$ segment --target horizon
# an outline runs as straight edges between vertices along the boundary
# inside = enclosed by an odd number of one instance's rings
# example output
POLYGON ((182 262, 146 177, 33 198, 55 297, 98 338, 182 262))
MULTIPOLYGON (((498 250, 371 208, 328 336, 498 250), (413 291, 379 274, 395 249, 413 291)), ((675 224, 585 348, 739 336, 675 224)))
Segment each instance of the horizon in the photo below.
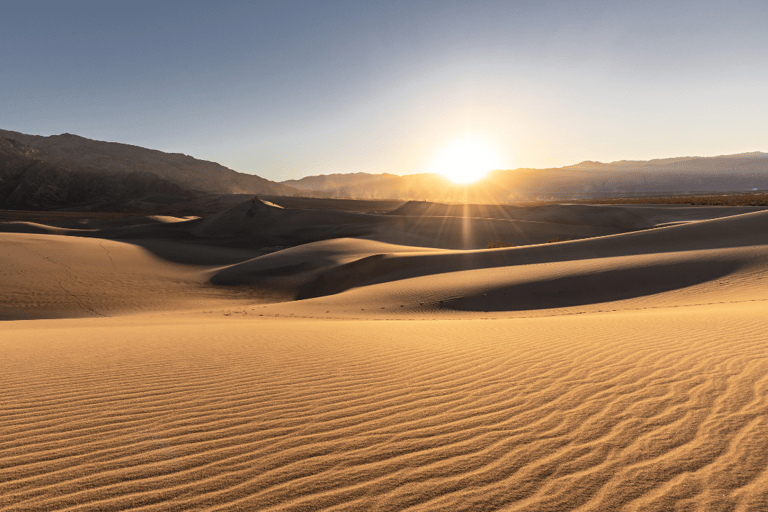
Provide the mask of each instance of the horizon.
POLYGON ((759 64, 768 49, 762 30, 768 18, 768 5, 744 1, 735 8, 727 2, 624 5, 607 2, 574 5, 566 2, 397 2, 375 7, 345 1, 332 6, 293 2, 228 2, 225 7, 171 2, 159 6, 148 3, 104 5, 86 1, 69 3, 43 2, 8 5, 0 26, 0 41, 13 50, 0 57, 6 72, 0 82, 8 97, 2 116, 6 129, 34 135, 76 134, 83 137, 184 154, 278 182, 315 175, 356 173, 407 175, 429 172, 431 163, 465 137, 481 140, 498 153, 503 169, 542 169, 568 167, 588 161, 605 163, 735 155, 753 152, 768 136, 764 122, 768 107, 761 99, 768 72, 759 64))
MULTIPOLYGON (((667 160, 745 157, 758 155, 768 156, 766 151, 755 150, 731 154, 707 155, 683 155, 661 158, 653 158, 646 160, 632 160, 624 159, 605 162, 590 159, 573 164, 569 164, 558 167, 539 167, 495 168, 488 170, 485 174, 489 174, 493 172, 533 170, 537 171, 575 168, 585 164, 592 164, 609 165, 627 163, 649 163, 667 160)), ((325 176, 358 174, 378 175, 409 176, 428 174, 441 176, 448 181, 452 181, 449 177, 439 172, 427 170, 404 174, 399 174, 386 172, 376 173, 371 173, 363 171, 356 171, 344 173, 338 172, 333 172, 322 174, 309 175, 293 178, 288 178, 275 182, 282 183, 290 181, 299 181, 305 178, 309 178, 325 176)), ((37 134, 23 134, 44 137, 71 136, 84 138, 97 142, 126 145, 153 151, 159 151, 169 154, 177 154, 203 161, 203 159, 191 154, 162 150, 155 148, 138 146, 118 141, 90 139, 74 133, 67 132, 56 134, 47 135, 37 134)), ((457 185, 469 185, 485 177, 485 175, 476 180, 461 182, 453 182, 457 185)), ((14 130, 9 130, 0 126, 0 130, 21 133, 14 130)), ((228 167, 220 162, 209 160, 209 162, 228 167)), ((228 168, 237 172, 243 172, 236 169, 228 168)), ((246 175, 255 173, 242 173, 246 175)))

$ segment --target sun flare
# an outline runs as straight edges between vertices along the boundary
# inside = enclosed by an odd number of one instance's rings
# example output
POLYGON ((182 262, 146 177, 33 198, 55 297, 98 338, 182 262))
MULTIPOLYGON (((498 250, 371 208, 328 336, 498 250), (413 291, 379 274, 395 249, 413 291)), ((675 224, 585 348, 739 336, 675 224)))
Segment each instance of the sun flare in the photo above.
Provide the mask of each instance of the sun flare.
POLYGON ((435 158, 430 166, 430 172, 441 174, 451 181, 458 184, 468 184, 481 179, 491 170, 501 168, 503 159, 493 146, 486 141, 472 138, 464 138, 444 148, 435 158))

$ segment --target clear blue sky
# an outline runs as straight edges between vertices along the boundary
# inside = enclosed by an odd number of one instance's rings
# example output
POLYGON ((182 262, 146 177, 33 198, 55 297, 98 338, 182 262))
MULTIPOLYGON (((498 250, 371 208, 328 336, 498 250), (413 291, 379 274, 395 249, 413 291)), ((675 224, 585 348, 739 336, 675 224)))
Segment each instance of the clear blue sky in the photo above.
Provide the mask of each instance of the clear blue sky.
POLYGON ((589 159, 603 161, 725 154, 768 149, 768 3, 764 1, 410 1, 150 1, 0 1, 0 128, 43 135, 68 132, 99 140, 122 142, 216 161, 234 169, 277 180, 337 172, 385 172, 404 174, 424 171, 440 151, 465 135, 480 138, 498 148, 505 168, 563 166, 589 159))

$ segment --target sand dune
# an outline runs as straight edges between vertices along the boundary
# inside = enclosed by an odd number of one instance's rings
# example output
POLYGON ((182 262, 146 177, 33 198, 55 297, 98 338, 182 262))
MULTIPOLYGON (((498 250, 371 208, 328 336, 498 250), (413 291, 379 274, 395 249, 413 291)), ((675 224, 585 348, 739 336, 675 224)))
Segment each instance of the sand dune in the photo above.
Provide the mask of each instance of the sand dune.
POLYGON ((538 206, 487 205, 457 204, 445 204, 422 201, 410 201, 389 213, 391 215, 416 216, 436 216, 473 217, 522 220, 560 224, 583 225, 620 228, 626 231, 653 227, 645 218, 628 208, 616 206, 609 207, 580 204, 561 205, 557 204, 538 206))
MULTIPOLYGON (((208 258, 206 247, 201 247, 188 264, 176 263, 163 259, 136 245, 106 240, 55 235, 0 233, 0 257, 3 263, 0 272, 2 279, 0 298, 0 320, 52 318, 97 317, 205 307, 209 300, 219 304, 238 303, 243 299, 260 302, 260 294, 252 290, 227 290, 211 286, 208 282, 206 267, 199 264, 208 258)), ((166 251, 189 250, 187 246, 166 244, 166 251)), ((228 254, 219 249, 216 258, 226 258, 228 254)), ((174 259, 183 259, 183 254, 174 259)))
MULTIPOLYGON (((363 238, 396 244, 449 249, 480 249, 499 239, 518 245, 541 243, 554 238, 585 238, 619 233, 652 226, 646 222, 621 223, 614 220, 624 208, 615 206, 595 207, 603 214, 576 216, 560 215, 547 221, 511 217, 499 218, 492 216, 400 215, 396 214, 378 215, 329 210, 289 209, 255 198, 208 217, 177 222, 160 222, 146 218, 139 218, 130 223, 125 221, 83 224, 80 229, 69 222, 55 226, 59 229, 71 229, 65 233, 76 236, 105 238, 118 240, 163 239, 184 239, 220 245, 259 247, 290 247, 306 243, 345 237, 363 238)), ((9 223, 0 225, 0 230, 19 231, 21 223, 15 223, 15 229, 9 223)))
POLYGON ((765 306, 722 306, 590 316, 484 321, 360 322, 226 319, 170 321, 82 320, 3 325, 3 366, 0 506, 9 509, 219 508, 261 510, 378 509, 470 510, 503 508, 514 510, 669 510, 674 508, 760 510, 766 505, 766 389, 765 306))
MULTIPOLYGON (((577 241, 503 249, 471 251, 402 251, 401 247, 370 246, 368 251, 361 253, 357 242, 349 239, 346 259, 340 241, 315 243, 283 260, 278 253, 224 269, 213 276, 224 275, 231 282, 237 282, 237 272, 244 274, 240 279, 245 282, 248 274, 281 273, 280 268, 307 268, 315 261, 314 252, 321 253, 330 242, 337 251, 336 262, 325 262, 320 272, 306 273, 297 297, 310 298, 381 283, 388 284, 432 275, 432 280, 421 279, 416 287, 435 302, 464 298, 461 290, 476 289, 480 282, 489 283, 481 292, 493 296, 480 302, 492 302, 491 310, 504 310, 508 301, 512 310, 541 308, 535 304, 595 303, 683 288, 729 275, 739 269, 751 273, 756 267, 762 272, 766 263, 763 247, 768 245, 768 212, 755 212, 732 217, 683 224, 636 232, 577 241), (471 272, 465 285, 454 287, 458 272, 471 272)), ((408 306, 421 298, 416 294, 411 296, 408 306)), ((296 286, 294 273, 292 287, 296 286)))
POLYGON ((767 510, 768 501, 768 212, 650 208, 560 207, 537 213, 538 220, 498 216, 479 206, 467 217, 441 205, 411 205, 408 215, 369 215, 289 209, 253 201, 204 219, 154 219, 55 226, 18 222, 0 227, 0 317, 0 342, 0 510, 581 510, 767 510), (496 229, 533 245, 487 250, 469 231, 490 235, 496 229), (579 240, 542 244, 552 232, 584 236, 579 240))

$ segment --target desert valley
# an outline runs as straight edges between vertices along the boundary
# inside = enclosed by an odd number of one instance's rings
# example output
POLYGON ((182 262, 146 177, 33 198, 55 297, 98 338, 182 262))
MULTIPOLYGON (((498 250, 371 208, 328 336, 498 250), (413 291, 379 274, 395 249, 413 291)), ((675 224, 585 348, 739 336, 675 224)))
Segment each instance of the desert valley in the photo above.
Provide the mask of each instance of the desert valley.
POLYGON ((698 204, 665 204, 661 199, 618 202, 462 203, 384 197, 371 200, 312 197, 285 183, 252 184, 232 173, 227 183, 240 188, 215 190, 196 185, 191 157, 153 155, 174 162, 179 173, 154 174, 124 153, 112 175, 100 167, 111 161, 72 136, 89 163, 68 158, 62 140, 2 132, 4 204, 0 235, 0 510, 622 510, 766 510, 768 501, 768 208, 756 194, 751 206, 698 204), (57 142, 59 155, 43 145, 57 142))

